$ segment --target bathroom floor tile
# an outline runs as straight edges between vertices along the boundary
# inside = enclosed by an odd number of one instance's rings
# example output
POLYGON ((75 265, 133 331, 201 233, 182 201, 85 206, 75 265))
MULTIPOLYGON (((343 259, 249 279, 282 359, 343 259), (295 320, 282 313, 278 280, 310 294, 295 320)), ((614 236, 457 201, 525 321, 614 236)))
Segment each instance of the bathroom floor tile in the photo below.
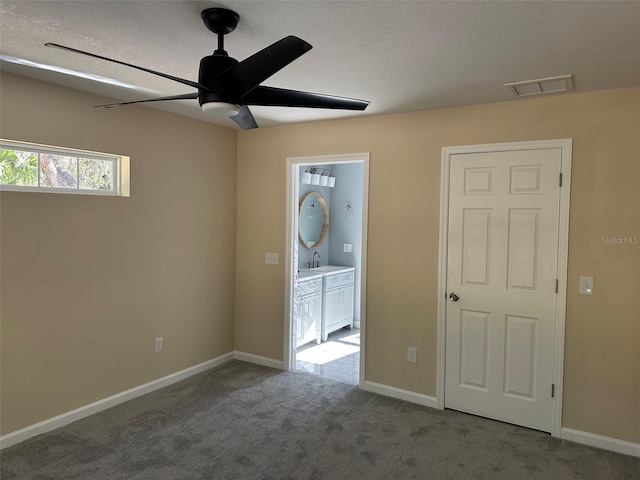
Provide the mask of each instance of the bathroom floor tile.
POLYGON ((327 341, 320 344, 310 343, 297 349, 296 362, 296 369, 334 379, 341 382, 355 385, 359 385, 360 347, 360 330, 345 328, 329 334, 327 341))

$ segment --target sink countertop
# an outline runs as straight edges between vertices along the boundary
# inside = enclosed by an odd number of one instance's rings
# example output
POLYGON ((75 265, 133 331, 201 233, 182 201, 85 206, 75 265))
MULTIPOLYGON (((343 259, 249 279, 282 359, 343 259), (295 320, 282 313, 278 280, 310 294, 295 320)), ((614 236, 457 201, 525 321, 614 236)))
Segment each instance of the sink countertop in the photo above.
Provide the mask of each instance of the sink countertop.
POLYGON ((297 276, 297 281, 314 279, 318 278, 322 278, 323 274, 322 272, 318 272, 313 270, 314 269, 300 269, 297 276))
POLYGON ((305 280, 313 278, 317 278, 321 277, 326 274, 330 274, 335 273, 351 271, 355 270, 355 267, 342 266, 327 265, 314 268, 308 268, 300 269, 298 273, 298 280, 305 280))

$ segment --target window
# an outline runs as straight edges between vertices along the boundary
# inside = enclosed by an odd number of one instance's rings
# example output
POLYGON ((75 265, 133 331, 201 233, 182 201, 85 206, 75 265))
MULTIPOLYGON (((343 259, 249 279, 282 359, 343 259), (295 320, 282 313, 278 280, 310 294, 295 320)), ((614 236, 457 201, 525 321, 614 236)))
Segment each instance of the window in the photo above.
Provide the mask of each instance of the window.
POLYGON ((86 194, 98 195, 129 196, 129 161, 128 157, 42 145, 0 139, 0 190, 86 194))

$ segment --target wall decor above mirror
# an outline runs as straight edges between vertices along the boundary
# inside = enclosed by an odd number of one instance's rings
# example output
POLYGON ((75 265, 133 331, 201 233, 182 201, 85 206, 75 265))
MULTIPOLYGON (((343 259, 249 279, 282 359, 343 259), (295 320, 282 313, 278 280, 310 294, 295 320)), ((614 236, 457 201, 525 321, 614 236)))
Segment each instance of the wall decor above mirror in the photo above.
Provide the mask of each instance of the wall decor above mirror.
POLYGON ((299 240, 307 249, 316 249, 321 245, 325 238, 329 227, 329 214, 326 202, 319 192, 308 192, 300 199, 299 208, 299 240))

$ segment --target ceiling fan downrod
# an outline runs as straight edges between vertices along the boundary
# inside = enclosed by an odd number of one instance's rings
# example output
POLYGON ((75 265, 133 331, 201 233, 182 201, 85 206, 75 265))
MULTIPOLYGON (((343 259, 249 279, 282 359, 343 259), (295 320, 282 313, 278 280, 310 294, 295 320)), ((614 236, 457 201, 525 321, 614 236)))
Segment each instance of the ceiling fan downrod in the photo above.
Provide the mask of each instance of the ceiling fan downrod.
POLYGON ((227 52, 224 49, 224 37, 225 35, 234 31, 239 21, 239 15, 235 12, 231 10, 223 8, 209 8, 201 11, 201 16, 207 28, 218 36, 218 48, 214 51, 214 55, 221 55, 228 56, 227 52))
POLYGON ((215 50, 213 54, 216 55, 221 55, 228 56, 228 54, 224 49, 224 34, 219 33, 218 36, 218 46, 216 50, 215 50))

